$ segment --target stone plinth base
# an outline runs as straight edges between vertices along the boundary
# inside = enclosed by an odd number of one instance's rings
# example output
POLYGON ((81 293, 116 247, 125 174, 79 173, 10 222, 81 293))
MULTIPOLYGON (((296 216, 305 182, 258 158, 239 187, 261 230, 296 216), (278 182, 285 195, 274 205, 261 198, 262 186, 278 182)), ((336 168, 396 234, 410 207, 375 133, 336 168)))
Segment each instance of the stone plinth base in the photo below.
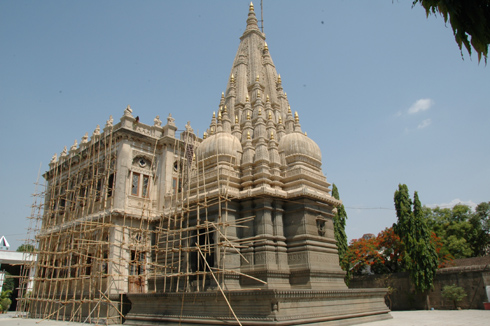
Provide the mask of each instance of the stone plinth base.
MULTIPOLYGON (((384 301, 385 289, 357 289, 355 290, 321 291, 309 290, 252 290, 226 291, 225 293, 231 306, 242 325, 307 325, 311 326, 336 325, 350 325, 392 318, 384 301)), ((126 325, 238 325, 220 291, 209 291, 196 293, 164 293, 142 294, 128 294, 128 298, 132 303, 132 309, 126 317, 126 325)))

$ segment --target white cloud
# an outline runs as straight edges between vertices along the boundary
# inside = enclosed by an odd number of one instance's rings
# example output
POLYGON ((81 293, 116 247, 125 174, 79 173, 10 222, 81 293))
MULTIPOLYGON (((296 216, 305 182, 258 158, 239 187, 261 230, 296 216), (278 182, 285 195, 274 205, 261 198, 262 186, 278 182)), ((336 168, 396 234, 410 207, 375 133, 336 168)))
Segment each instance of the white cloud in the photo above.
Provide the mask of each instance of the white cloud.
POLYGON ((472 207, 470 208, 475 209, 477 205, 476 203, 475 203, 471 200, 463 201, 458 198, 457 198, 455 199, 454 199, 448 203, 436 204, 426 205, 427 207, 432 208, 438 207, 443 208, 451 208, 458 204, 466 205, 472 207))
POLYGON ((428 119, 424 120, 420 123, 419 124, 417 127, 418 129, 422 129, 428 127, 431 123, 431 119, 428 119))
POLYGON ((410 114, 414 114, 419 112, 428 110, 433 104, 434 106, 434 102, 432 99, 428 98, 426 99, 420 99, 415 102, 408 110, 409 115, 410 114))

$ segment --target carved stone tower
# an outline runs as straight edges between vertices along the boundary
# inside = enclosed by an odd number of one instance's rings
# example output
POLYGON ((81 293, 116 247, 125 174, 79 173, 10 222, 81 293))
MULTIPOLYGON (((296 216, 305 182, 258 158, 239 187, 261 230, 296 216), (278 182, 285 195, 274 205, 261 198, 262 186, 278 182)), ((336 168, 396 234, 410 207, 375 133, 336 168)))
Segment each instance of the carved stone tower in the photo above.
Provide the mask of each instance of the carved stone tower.
POLYGON ((218 113, 214 113, 209 127, 200 143, 189 149, 185 149, 186 159, 183 167, 176 167, 186 171, 181 181, 184 188, 179 203, 179 219, 169 217, 161 230, 166 234, 165 241, 155 244, 161 248, 175 248, 155 259, 156 265, 163 266, 164 272, 154 278, 152 293, 128 294, 133 306, 127 317, 127 324, 141 325, 161 324, 170 325, 189 324, 295 325, 304 324, 325 325, 342 320, 342 325, 389 318, 388 310, 384 303, 385 290, 381 289, 349 290, 343 280, 345 274, 340 267, 333 229, 333 217, 340 202, 331 196, 328 182, 321 169, 322 155, 318 145, 301 130, 298 112, 292 112, 263 35, 258 26, 253 6, 251 3, 245 28, 231 71, 226 89, 221 98, 218 113), (178 248, 188 248, 187 253, 176 255, 178 248), (193 205, 196 209, 184 209, 193 205))

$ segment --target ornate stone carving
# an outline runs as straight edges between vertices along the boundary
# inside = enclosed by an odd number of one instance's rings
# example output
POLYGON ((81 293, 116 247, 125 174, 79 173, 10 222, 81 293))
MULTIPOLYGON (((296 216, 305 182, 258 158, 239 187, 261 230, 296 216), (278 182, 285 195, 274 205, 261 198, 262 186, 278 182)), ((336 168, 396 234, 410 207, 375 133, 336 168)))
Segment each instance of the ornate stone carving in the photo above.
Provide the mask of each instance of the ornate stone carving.
POLYGON ((169 114, 167 118, 167 125, 171 126, 175 126, 174 120, 175 122, 175 120, 169 112, 169 114))
POLYGON ((154 120, 154 126, 159 127, 161 126, 162 122, 159 117, 159 115, 157 115, 154 120))
POLYGON ((70 151, 75 151, 77 148, 78 144, 76 139, 75 138, 74 144, 71 146, 70 151))
POLYGON ((132 110, 129 104, 126 109, 124 111, 124 116, 127 117, 133 117, 132 114, 132 110))
POLYGON ((110 115, 109 120, 106 121, 106 126, 105 124, 106 129, 108 127, 112 127, 113 125, 113 117, 114 116, 110 115))
POLYGON ((318 234, 323 237, 325 236, 326 232, 326 219, 322 218, 324 217, 319 216, 316 220, 317 230, 318 228, 318 234))

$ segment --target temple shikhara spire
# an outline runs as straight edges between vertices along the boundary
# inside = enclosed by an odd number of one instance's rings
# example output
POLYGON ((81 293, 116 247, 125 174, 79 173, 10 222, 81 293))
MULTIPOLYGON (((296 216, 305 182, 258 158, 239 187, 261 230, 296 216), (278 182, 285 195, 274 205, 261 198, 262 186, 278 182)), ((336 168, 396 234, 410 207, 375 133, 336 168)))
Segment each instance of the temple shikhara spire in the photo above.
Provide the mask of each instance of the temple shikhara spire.
MULTIPOLYGON (((298 109, 291 108, 265 38, 259 27, 252 2, 229 76, 222 76, 227 85, 210 117, 209 125, 201 138, 194 131, 195 126, 188 121, 180 131, 170 113, 164 126, 157 115, 149 125, 140 121, 141 109, 127 105, 118 122, 111 115, 102 130, 98 124, 90 139, 88 134, 53 156, 44 177, 48 181, 40 214, 33 214, 32 220, 40 220, 31 241, 37 252, 37 262, 28 270, 20 288, 31 293, 21 297, 18 305, 33 317, 112 324, 124 321, 129 325, 202 325, 323 325, 338 320, 344 325, 390 318, 384 299, 385 289, 348 289, 344 282, 345 273, 340 267, 333 226, 333 216, 341 202, 330 195, 330 184, 322 170, 322 155, 319 147, 301 127, 298 109)), ((313 114, 313 108, 300 109, 300 114, 313 114)))

